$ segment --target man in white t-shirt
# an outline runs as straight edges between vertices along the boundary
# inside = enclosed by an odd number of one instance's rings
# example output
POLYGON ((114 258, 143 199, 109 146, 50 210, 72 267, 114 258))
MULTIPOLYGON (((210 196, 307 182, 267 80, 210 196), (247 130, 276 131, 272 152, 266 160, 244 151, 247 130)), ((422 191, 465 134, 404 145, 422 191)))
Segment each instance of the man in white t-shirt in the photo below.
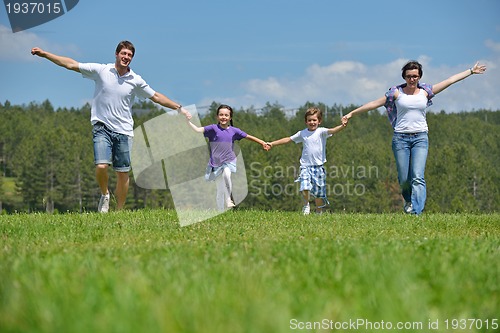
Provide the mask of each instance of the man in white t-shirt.
POLYGON ((81 73, 83 77, 93 80, 95 84, 95 90, 91 110, 91 122, 93 126, 94 158, 96 169, 96 178, 101 191, 101 197, 99 202, 98 211, 104 213, 108 212, 110 195, 108 188, 108 168, 111 164, 117 175, 116 196, 118 210, 124 207, 129 185, 130 157, 133 135, 133 127, 132 108, 135 97, 148 98, 154 102, 168 108, 175 109, 190 119, 191 115, 179 104, 153 89, 138 75, 129 66, 135 54, 135 46, 130 41, 123 41, 118 44, 115 54, 115 63, 106 64, 88 63, 80 63, 73 59, 53 54, 36 47, 31 50, 32 54, 45 58, 59 66, 81 73))
POLYGON ((319 127, 322 121, 322 113, 320 109, 314 107, 308 109, 305 114, 305 121, 307 128, 304 129, 291 136, 267 143, 271 147, 292 142, 303 144, 302 154, 300 160, 300 173, 297 182, 300 182, 300 190, 303 194, 304 204, 302 211, 304 215, 310 214, 310 193, 315 197, 316 213, 322 213, 324 209, 328 204, 326 189, 326 174, 323 165, 326 161, 326 139, 336 133, 340 132, 348 124, 346 122, 333 128, 329 128, 319 127))

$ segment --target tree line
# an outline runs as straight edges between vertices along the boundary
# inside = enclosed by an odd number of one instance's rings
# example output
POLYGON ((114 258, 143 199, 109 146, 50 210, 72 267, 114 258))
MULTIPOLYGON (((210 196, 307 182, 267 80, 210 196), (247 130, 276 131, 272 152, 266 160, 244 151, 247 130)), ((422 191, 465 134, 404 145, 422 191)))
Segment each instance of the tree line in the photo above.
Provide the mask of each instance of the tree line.
MULTIPOLYGON (((40 104, 12 105, 7 101, 0 105, 0 212, 78 212, 95 211, 100 195, 94 174, 93 154, 89 104, 77 109, 62 108, 55 110, 48 100, 40 104)), ((500 208, 500 111, 475 110, 461 113, 431 112, 427 115, 430 145, 425 176, 428 190, 426 212, 497 212, 500 208)), ((347 128, 327 140, 327 192, 331 210, 335 212, 401 212, 402 204, 393 154, 391 149, 392 129, 384 112, 372 111, 351 119, 347 128)), ((296 180, 302 145, 291 144, 275 147, 266 153, 259 145, 243 139, 238 143, 244 158, 249 194, 239 206, 244 208, 299 211, 302 204, 296 180)), ((315 104, 307 102, 294 115, 284 111, 281 105, 268 103, 261 109, 250 108, 237 110, 234 115, 234 125, 250 134, 269 141, 292 135, 305 127, 304 111, 314 105, 326 111, 322 127, 332 127, 339 124, 341 116, 357 106, 315 104)), ((135 184, 132 170, 126 209, 155 208, 175 208, 169 190, 155 190, 143 189, 135 184)), ((134 118, 136 126, 165 113, 150 102, 143 102, 134 105, 134 118)), ((216 105, 215 101, 201 119, 202 125, 214 124, 216 105)), ((110 173, 111 192, 115 183, 114 173, 110 173)))

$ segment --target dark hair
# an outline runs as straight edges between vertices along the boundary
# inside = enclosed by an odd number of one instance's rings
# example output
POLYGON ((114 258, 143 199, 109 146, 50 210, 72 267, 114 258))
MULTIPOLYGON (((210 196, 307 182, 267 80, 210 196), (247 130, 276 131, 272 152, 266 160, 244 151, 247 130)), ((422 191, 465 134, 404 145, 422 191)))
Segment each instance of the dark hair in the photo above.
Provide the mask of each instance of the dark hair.
POLYGON ((422 65, 417 61, 415 60, 410 60, 403 66, 402 71, 402 76, 404 80, 405 78, 406 72, 407 70, 411 70, 418 69, 420 79, 423 75, 422 65))
POLYGON ((135 48, 133 44, 129 41, 124 40, 126 41, 122 41, 117 45, 116 50, 116 54, 117 54, 124 48, 129 50, 132 51, 132 58, 135 54, 135 48))
POLYGON ((231 106, 225 104, 221 104, 217 109, 217 111, 216 115, 218 116, 220 110, 226 108, 224 109, 228 109, 230 112, 230 117, 231 117, 230 121, 230 125, 233 126, 233 110, 231 106))
POLYGON ((307 110, 305 114, 305 121, 307 121, 307 117, 310 116, 317 115, 319 121, 321 122, 322 120, 322 111, 318 108, 316 107, 312 107, 308 109, 307 110))

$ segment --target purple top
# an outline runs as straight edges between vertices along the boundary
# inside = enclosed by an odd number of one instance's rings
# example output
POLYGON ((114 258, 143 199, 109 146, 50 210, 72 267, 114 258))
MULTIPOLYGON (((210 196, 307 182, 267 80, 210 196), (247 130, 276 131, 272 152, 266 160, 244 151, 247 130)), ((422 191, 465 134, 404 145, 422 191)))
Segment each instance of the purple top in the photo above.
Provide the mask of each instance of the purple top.
POLYGON ((210 147, 210 158, 209 165, 213 167, 218 167, 225 163, 234 161, 236 157, 233 149, 235 140, 240 140, 247 137, 247 133, 238 128, 231 126, 225 129, 216 124, 212 124, 204 127, 204 136, 209 139, 210 147))

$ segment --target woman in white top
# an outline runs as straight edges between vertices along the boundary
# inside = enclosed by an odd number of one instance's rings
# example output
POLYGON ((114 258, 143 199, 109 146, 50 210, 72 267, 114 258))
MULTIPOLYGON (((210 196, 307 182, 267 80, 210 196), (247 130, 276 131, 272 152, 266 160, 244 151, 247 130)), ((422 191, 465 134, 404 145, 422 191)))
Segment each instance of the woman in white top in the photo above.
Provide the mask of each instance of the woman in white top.
POLYGON ((454 75, 443 81, 432 86, 424 84, 419 82, 423 74, 422 65, 416 61, 410 61, 402 67, 402 76, 406 83, 391 88, 384 96, 363 105, 344 116, 342 121, 347 121, 354 115, 385 106, 394 131, 392 143, 392 147, 396 162, 399 182, 405 202, 404 209, 405 213, 420 215, 424 209, 426 198, 426 185, 424 177, 426 160, 428 151, 428 128, 426 120, 426 107, 432 104, 431 98, 453 84, 475 74, 483 74, 487 67, 478 63, 471 68, 454 75))

